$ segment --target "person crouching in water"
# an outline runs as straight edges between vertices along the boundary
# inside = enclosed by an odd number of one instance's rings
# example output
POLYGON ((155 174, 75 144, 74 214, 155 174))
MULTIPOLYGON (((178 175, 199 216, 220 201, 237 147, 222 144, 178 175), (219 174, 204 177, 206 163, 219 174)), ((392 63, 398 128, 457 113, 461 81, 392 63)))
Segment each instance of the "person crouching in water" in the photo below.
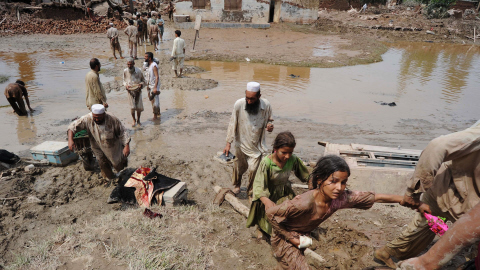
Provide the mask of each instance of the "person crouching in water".
POLYGON ((293 199, 295 194, 288 179, 292 171, 302 182, 307 182, 309 178, 309 174, 308 170, 301 160, 293 154, 294 149, 296 145, 295 138, 291 132, 286 131, 278 134, 273 143, 273 149, 272 153, 264 158, 261 162, 257 171, 253 184, 253 192, 252 203, 247 221, 247 228, 256 225, 262 230, 257 230, 257 238, 263 237, 262 232, 271 235, 272 231, 271 225, 268 221, 265 211, 277 204, 281 203, 287 199, 293 199))
POLYGON ((314 189, 297 196, 292 200, 288 200, 279 205, 272 206, 266 210, 268 219, 273 229, 271 244, 274 256, 278 262, 278 269, 311 269, 306 260, 304 254, 304 250, 312 244, 312 239, 306 236, 338 210, 347 208, 368 209, 372 207, 374 203, 400 203, 404 197, 399 195, 377 194, 373 192, 363 192, 346 190, 346 185, 350 174, 350 170, 348 165, 343 158, 333 155, 328 155, 319 159, 311 175, 312 186, 314 189))

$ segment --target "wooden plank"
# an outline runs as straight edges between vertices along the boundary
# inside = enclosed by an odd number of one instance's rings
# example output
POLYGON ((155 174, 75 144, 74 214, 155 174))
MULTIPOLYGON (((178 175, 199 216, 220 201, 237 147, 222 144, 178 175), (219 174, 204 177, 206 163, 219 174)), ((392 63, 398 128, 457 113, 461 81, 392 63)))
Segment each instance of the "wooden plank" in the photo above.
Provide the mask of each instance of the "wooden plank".
POLYGON ((298 184, 292 184, 292 187, 297 188, 301 188, 308 189, 308 185, 298 184))
POLYGON ((405 154, 420 155, 422 151, 421 150, 411 149, 400 149, 389 147, 376 146, 368 145, 356 144, 352 143, 351 145, 353 149, 354 150, 378 152, 389 152, 394 153, 405 154))
POLYGON ((360 163, 367 163, 378 164, 393 165, 412 166, 417 166, 415 165, 419 162, 415 161, 409 161, 399 160, 377 159, 373 159, 357 158, 357 162, 360 163))

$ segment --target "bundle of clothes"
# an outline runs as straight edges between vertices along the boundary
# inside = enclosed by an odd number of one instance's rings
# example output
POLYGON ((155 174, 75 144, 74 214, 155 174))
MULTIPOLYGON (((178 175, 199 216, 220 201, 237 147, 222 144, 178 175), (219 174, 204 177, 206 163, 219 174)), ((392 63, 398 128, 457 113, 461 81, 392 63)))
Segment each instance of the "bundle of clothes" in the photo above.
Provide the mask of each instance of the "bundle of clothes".
POLYGON ((133 205, 138 205, 147 208, 154 204, 162 205, 162 201, 163 193, 180 182, 180 180, 170 178, 161 174, 157 173, 155 169, 141 167, 135 170, 125 170, 120 177, 119 183, 112 192, 107 202, 112 203, 120 202, 133 205))

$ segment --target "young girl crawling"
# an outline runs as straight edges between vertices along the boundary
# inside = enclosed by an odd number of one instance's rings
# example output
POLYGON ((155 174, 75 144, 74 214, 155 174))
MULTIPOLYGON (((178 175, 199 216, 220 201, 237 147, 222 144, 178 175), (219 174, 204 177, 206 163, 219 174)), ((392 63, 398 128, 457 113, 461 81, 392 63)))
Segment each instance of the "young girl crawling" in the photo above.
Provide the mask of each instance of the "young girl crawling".
POLYGON ((271 207, 266 210, 268 219, 273 229, 271 241, 274 257, 278 260, 278 265, 277 269, 311 269, 306 260, 303 253, 304 249, 310 246, 312 241, 307 235, 335 212, 340 209, 350 208, 367 209, 371 208, 374 203, 399 203, 404 197, 399 195, 377 194, 370 192, 364 192, 345 190, 350 172, 348 165, 343 158, 333 155, 329 155, 319 159, 312 173, 311 178, 314 189, 297 196, 292 200, 286 201, 282 204, 271 207))
POLYGON ((296 196, 290 184, 289 178, 292 171, 302 182, 307 182, 309 178, 309 174, 308 170, 301 160, 293 154, 294 149, 296 145, 295 139, 292 133, 286 131, 278 134, 273 143, 273 153, 267 156, 261 161, 254 180, 253 187, 253 198, 252 203, 247 221, 247 228, 256 225, 264 232, 271 236, 272 230, 265 213, 265 209, 271 207, 288 199, 292 199, 296 196))

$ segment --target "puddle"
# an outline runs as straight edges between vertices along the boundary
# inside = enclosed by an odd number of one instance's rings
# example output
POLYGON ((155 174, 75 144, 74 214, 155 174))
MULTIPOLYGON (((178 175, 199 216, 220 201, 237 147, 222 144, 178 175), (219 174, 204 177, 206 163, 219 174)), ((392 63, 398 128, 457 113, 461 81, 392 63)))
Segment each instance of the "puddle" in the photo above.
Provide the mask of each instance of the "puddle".
MULTIPOLYGON (((188 115, 199 111, 230 112, 235 101, 243 96, 247 81, 257 81, 261 83, 263 97, 267 98, 273 106, 274 116, 312 122, 355 125, 362 129, 378 131, 379 137, 384 133, 404 134, 404 126, 413 126, 430 130, 437 129, 447 130, 452 125, 466 127, 480 118, 480 107, 476 105, 480 97, 480 56, 478 48, 418 43, 395 43, 383 56, 384 61, 376 64, 328 69, 290 67, 250 63, 193 61, 187 64, 201 66, 206 72, 190 76, 215 79, 220 82, 217 88, 204 91, 166 90, 161 93, 162 124, 180 115, 188 115), (395 107, 383 106, 375 102, 397 103, 395 107), (163 119, 164 110, 166 115, 173 114, 170 118, 163 119)), ((32 106, 36 111, 33 117, 16 117, 4 98, 0 98, 0 112, 3 116, 0 125, 1 147, 13 151, 27 150, 33 145, 66 130, 71 119, 86 114, 84 77, 89 70, 88 63, 89 59, 80 54, 68 54, 52 50, 43 52, 21 53, 0 53, 0 75, 11 76, 7 82, 0 84, 0 89, 19 78, 27 83, 32 106)), ((107 95, 111 111, 129 126, 130 118, 126 92, 113 92, 107 95)), ((141 119, 148 125, 153 125, 145 119, 151 118, 150 104, 143 92, 145 111, 141 119)), ((103 68, 113 67, 105 54, 101 60, 103 68)), ((135 133, 139 140, 146 140, 148 135, 143 131, 135 133)), ((328 45, 323 45, 318 50, 329 54, 328 45)), ((100 75, 103 83, 114 80, 100 75)), ((142 55, 145 49, 142 45, 138 54, 142 55)))
POLYGON ((262 83, 262 93, 272 104, 275 115, 326 123, 365 126, 380 130, 402 132, 397 126, 406 119, 422 119, 434 125, 443 126, 450 122, 461 123, 472 123, 480 117, 480 109, 475 103, 480 97, 478 89, 480 82, 480 57, 479 50, 464 46, 431 45, 406 43, 394 45, 383 57, 384 61, 375 64, 328 69, 288 67, 246 63, 232 63, 197 61, 190 62, 209 71, 198 76, 220 80, 219 87, 211 91, 219 94, 218 101, 213 93, 208 96, 216 103, 224 99, 226 104, 232 104, 236 98, 240 97, 247 81, 253 80, 262 83), (383 106, 375 102, 397 103, 395 107, 383 106), (289 74, 300 75, 300 78, 290 78, 289 74))

